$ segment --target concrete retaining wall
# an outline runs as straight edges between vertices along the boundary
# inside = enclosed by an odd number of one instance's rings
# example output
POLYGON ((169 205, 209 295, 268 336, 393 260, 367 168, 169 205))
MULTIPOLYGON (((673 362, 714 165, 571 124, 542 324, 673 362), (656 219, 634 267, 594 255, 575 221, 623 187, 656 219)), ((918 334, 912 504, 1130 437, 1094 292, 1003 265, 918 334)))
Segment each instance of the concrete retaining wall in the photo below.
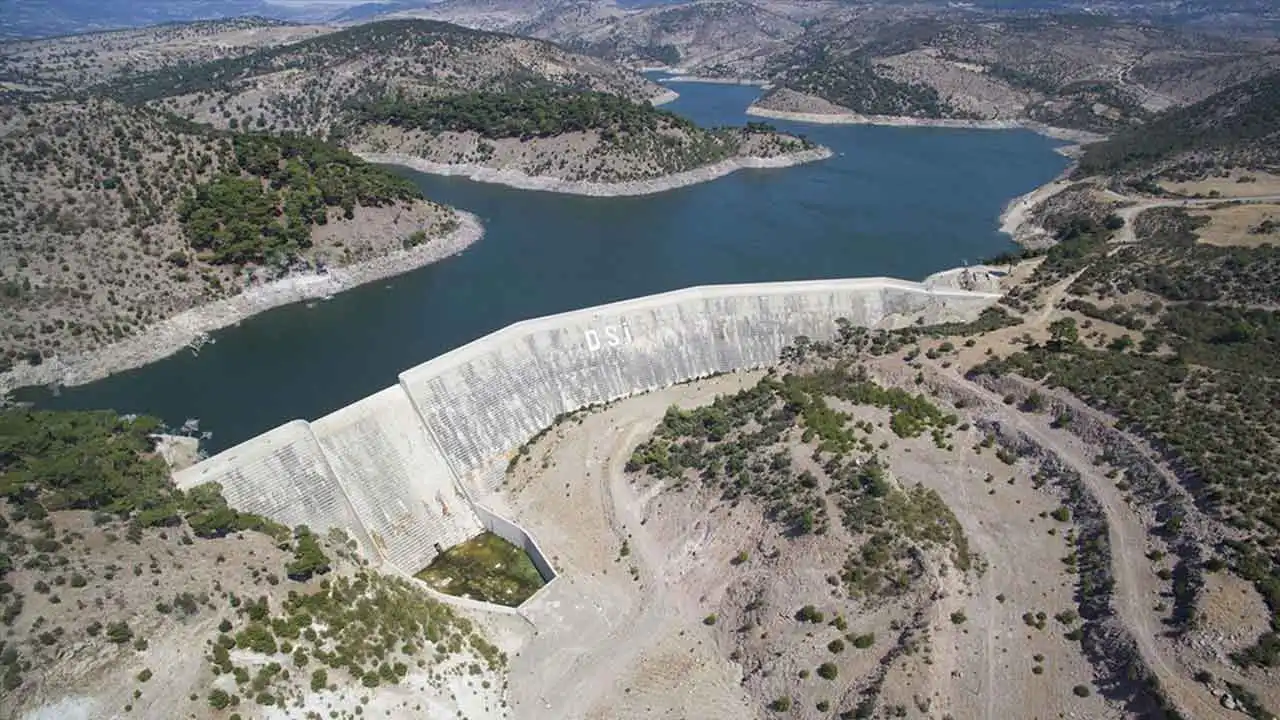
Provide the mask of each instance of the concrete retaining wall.
POLYGON ((498 515, 488 508, 480 504, 474 504, 473 508, 480 521, 486 529, 514 545, 523 549, 529 556, 545 583, 549 583, 556 578, 557 574, 540 547, 530 534, 517 524, 498 515))
POLYGON ((926 323, 972 320, 999 295, 953 289, 945 272, 922 283, 880 278, 697 287, 517 323, 402 373, 398 384, 309 424, 296 420, 174 475, 182 488, 216 479, 233 506, 293 525, 306 524, 318 530, 344 526, 371 556, 380 556, 410 575, 428 564, 437 552, 488 529, 527 549, 546 578, 555 573, 532 539, 521 529, 471 501, 469 493, 483 494, 499 486, 512 453, 562 413, 719 372, 761 367, 777 362, 780 350, 801 334, 818 340, 833 336, 837 317, 865 327, 902 327, 922 319, 926 323))

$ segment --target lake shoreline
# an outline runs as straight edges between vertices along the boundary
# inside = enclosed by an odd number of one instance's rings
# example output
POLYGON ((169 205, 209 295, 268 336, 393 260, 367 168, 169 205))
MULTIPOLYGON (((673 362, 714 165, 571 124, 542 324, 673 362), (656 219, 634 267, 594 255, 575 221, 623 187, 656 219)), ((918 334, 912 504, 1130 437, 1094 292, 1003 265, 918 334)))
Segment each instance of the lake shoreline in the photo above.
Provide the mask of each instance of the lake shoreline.
MULTIPOLYGON (((898 116, 871 116, 854 113, 808 113, 784 111, 761 108, 753 104, 746 109, 747 115, 794 122, 829 125, 869 125, 918 128, 924 127, 987 130, 1027 129, 1047 137, 1074 143, 1055 149, 1058 153, 1073 160, 1078 156, 1082 144, 1101 141, 1105 136, 1026 121, 982 121, 914 118, 898 116)), ((1035 224, 1033 215, 1036 208, 1071 184, 1067 179, 1075 166, 1074 162, 1053 180, 1011 200, 1006 204, 998 218, 999 232, 1008 235, 1015 244, 1031 250, 1045 249, 1054 242, 1047 230, 1035 224)))
POLYGON ((770 157, 736 157, 694 169, 650 179, 609 183, 567 180, 544 176, 533 176, 514 170, 503 170, 480 165, 439 163, 407 155, 374 153, 360 154, 361 158, 370 163, 396 165, 429 174, 444 176, 461 176, 476 182, 497 184, 524 190, 532 190, 593 197, 625 197, 655 194, 717 179, 739 170, 781 168, 819 161, 832 156, 832 151, 824 146, 807 150, 770 157))
POLYGON ((478 217, 470 213, 455 209, 460 224, 453 232, 414 248, 384 255, 319 273, 296 274, 252 287, 232 297, 197 306, 160 321, 138 334, 106 347, 69 356, 49 358, 39 365, 22 364, 0 375, 0 395, 23 387, 43 385, 73 386, 86 384, 114 374, 144 366, 174 354, 197 343, 208 333, 231 326, 267 310, 304 301, 320 299, 368 283, 406 273, 460 253, 482 238, 484 229, 478 217))
POLYGON ((916 118, 901 116, 881 116, 852 113, 809 113, 785 111, 763 108, 753 104, 747 108, 746 113, 753 116, 802 123, 830 125, 870 125, 896 127, 920 127, 989 130, 1027 129, 1050 138, 1081 144, 1100 141, 1106 137, 1094 133, 1050 126, 1029 121, 1016 120, 1002 121, 988 121, 916 118))

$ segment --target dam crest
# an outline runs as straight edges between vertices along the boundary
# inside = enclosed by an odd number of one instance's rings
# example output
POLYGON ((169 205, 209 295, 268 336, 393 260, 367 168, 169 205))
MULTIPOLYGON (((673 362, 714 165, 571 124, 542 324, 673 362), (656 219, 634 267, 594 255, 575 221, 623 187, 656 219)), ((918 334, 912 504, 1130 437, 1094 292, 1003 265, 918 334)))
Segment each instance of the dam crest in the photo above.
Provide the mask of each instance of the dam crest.
POLYGON ((517 322, 401 373, 393 385, 314 421, 293 420, 174 474, 180 489, 217 481, 231 507, 268 517, 291 527, 306 525, 318 532, 340 527, 356 540, 369 561, 386 562, 410 576, 428 565, 439 552, 489 530, 526 550, 547 581, 555 572, 529 534, 481 504, 501 486, 508 464, 522 445, 564 413, 718 373, 759 368, 777 363, 781 350, 801 335, 818 341, 835 336, 838 317, 865 328, 899 328, 918 323, 969 322, 999 298, 996 276, 983 267, 934 274, 921 283, 882 277, 693 287, 517 322))

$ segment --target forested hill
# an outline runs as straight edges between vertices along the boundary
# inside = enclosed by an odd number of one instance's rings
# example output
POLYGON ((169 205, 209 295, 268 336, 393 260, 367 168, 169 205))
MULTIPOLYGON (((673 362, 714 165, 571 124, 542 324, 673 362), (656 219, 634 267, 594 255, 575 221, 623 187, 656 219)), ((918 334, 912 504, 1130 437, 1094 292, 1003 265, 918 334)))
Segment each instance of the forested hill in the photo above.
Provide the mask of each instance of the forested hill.
POLYGON ((1175 172, 1196 175, 1208 170, 1235 167, 1255 168, 1280 164, 1280 73, 1274 73, 1221 91, 1198 103, 1166 112, 1142 127, 1120 133, 1107 141, 1089 146, 1080 161, 1076 173, 1081 176, 1106 174, 1147 175, 1175 172))
POLYGON ((475 132, 486 138, 547 137, 569 132, 597 130, 613 134, 644 133, 664 128, 678 128, 688 131, 698 130, 692 122, 676 114, 605 93, 573 92, 557 88, 539 87, 519 92, 491 93, 467 93, 420 103, 407 102, 399 98, 388 98, 362 107, 359 115, 360 121, 421 129, 431 133, 451 132, 475 132))

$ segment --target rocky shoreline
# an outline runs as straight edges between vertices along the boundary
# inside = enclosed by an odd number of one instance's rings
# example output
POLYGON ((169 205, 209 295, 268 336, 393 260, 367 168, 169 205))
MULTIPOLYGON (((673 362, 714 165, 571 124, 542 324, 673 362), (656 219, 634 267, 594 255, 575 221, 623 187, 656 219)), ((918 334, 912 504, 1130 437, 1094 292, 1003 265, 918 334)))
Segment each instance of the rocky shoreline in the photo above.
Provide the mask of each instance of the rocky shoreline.
POLYGON ((51 358, 36 366, 22 364, 0 375, 0 394, 26 386, 57 384, 71 386, 89 383, 115 373, 149 364, 180 351, 210 332, 236 324, 247 318, 270 309, 302 301, 322 298, 367 283, 404 273, 459 253, 482 238, 483 228, 477 216, 457 210, 459 225, 452 233, 411 249, 332 269, 322 274, 298 274, 250 288, 238 295, 187 310, 164 320, 139 334, 103 348, 67 357, 51 358))
POLYGON ((999 231, 1010 236, 1014 243, 1029 249, 1043 249, 1054 243, 1050 232, 1034 222, 1033 212, 1042 203, 1071 185, 1063 176, 1054 180, 1010 201, 999 217, 1000 226, 999 231))
POLYGON ((676 74, 671 76, 659 79, 660 83, 676 82, 731 85, 748 86, 755 86, 768 89, 771 85, 768 81, 737 78, 726 78, 676 74))
POLYGON ((670 103, 679 98, 679 94, 673 90, 667 89, 666 91, 649 99, 649 103, 654 107, 670 103))
POLYGON ((839 125, 874 125, 900 127, 921 127, 994 130, 1027 129, 1052 138, 1077 143, 1088 143, 1103 140, 1104 136, 1088 132, 1050 126, 1030 121, 1015 120, 997 121, 916 118, 899 116, 864 115, 856 113, 815 113, 774 110, 753 104, 745 111, 749 115, 773 119, 805 123, 839 125))
POLYGON ((595 197, 615 197, 648 195, 710 181, 743 169, 782 168, 825 159, 833 154, 826 146, 770 157, 736 157, 692 170, 650 179, 609 183, 574 181, 544 176, 533 176, 514 170, 497 169, 479 165, 440 163, 406 155, 373 153, 361 154, 362 159, 372 163, 399 165, 425 173, 446 176, 461 176, 479 182, 499 184, 520 189, 534 190, 595 197))

